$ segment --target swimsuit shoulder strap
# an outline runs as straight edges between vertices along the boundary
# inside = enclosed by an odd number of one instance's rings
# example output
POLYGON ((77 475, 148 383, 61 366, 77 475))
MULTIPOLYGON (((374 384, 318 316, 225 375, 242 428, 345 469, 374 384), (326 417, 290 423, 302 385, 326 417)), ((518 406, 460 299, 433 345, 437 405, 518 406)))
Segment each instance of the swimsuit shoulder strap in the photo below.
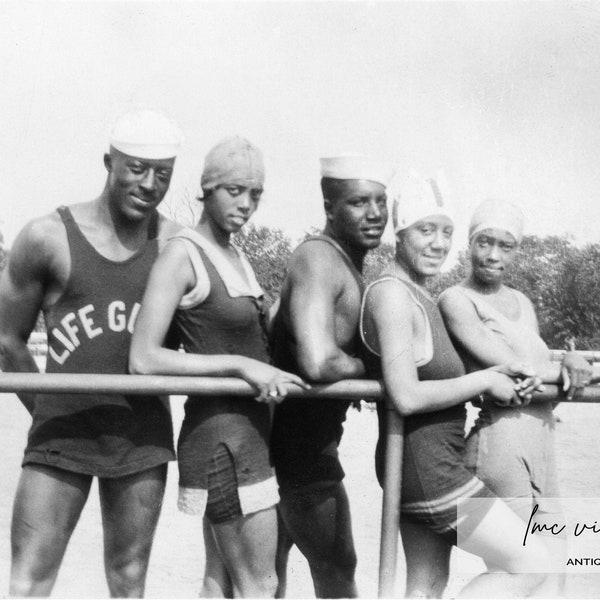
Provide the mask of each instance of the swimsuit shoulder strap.
POLYGON ((324 234, 319 234, 317 235, 312 235, 302 242, 302 244, 314 241, 322 241, 328 243, 338 251, 347 266, 354 277, 362 293, 364 290, 364 284, 362 276, 348 255, 336 240, 324 234))

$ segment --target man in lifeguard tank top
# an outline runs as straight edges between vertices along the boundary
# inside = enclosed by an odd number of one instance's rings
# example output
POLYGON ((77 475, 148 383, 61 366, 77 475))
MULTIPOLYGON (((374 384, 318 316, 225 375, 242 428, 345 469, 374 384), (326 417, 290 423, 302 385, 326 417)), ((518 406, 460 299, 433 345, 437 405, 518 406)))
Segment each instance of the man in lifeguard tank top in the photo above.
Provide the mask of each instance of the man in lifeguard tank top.
MULTIPOLYGON (((38 370, 26 344, 41 309, 48 334, 47 373, 126 373, 130 338, 150 268, 159 251, 159 241, 171 236, 181 227, 158 215, 156 208, 167 193, 181 136, 177 127, 163 115, 150 109, 135 109, 117 119, 111 131, 110 148, 103 158, 108 175, 102 194, 94 200, 66 206, 27 224, 17 237, 0 280, 0 367, 7 372, 34 372, 38 370)), ((172 425, 167 398, 105 394, 41 394, 23 393, 18 396, 32 416, 13 513, 10 596, 49 596, 68 542, 86 502, 94 475, 98 480, 104 535, 104 561, 109 590, 112 597, 142 597, 149 557, 164 492, 168 462, 174 459, 172 425)))
MULTIPOLYGON (((379 245, 387 220, 386 187, 392 173, 368 157, 361 155, 344 155, 321 159, 321 182, 327 223, 321 235, 309 237, 295 251, 288 265, 288 272, 282 289, 280 305, 272 324, 272 347, 274 364, 311 382, 330 382, 364 376, 364 366, 358 355, 358 322, 363 286, 361 274, 366 253, 379 245)), ((275 407, 271 448, 280 490, 280 513, 281 521, 278 554, 279 598, 285 591, 285 572, 289 549, 294 542, 309 562, 316 595, 322 598, 355 597, 357 593, 354 577, 356 562, 348 500, 343 483, 344 472, 337 455, 348 402, 317 399, 292 399, 275 407)))

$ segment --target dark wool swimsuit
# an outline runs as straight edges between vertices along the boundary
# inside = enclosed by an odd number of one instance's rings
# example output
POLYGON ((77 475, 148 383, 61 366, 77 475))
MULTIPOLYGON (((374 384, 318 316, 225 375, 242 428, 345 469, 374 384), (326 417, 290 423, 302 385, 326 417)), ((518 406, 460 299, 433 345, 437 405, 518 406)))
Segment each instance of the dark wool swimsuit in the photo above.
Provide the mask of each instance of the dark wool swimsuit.
MULTIPOLYGON (((128 370, 128 354, 133 327, 150 270, 158 254, 156 235, 158 218, 155 212, 149 226, 148 241, 141 250, 125 261, 115 262, 99 254, 83 235, 68 208, 57 209, 66 229, 71 259, 71 272, 66 288, 57 303, 44 313, 49 345, 46 372, 51 373, 80 373, 125 374, 128 370)), ((74 472, 102 477, 120 477, 148 469, 174 459, 173 434, 168 399, 151 396, 108 394, 61 394, 45 393, 37 395, 23 464, 43 464, 74 472)))

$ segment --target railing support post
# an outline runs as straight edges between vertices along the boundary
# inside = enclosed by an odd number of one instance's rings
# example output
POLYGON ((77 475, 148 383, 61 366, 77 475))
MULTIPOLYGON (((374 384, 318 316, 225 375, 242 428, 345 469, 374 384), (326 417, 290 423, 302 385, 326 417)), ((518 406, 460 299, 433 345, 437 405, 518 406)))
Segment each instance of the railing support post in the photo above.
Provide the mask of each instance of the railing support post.
POLYGON ((379 578, 378 598, 384 598, 393 597, 396 577, 396 568, 398 549, 403 452, 404 434, 404 420, 395 409, 389 398, 385 395, 385 406, 387 427, 386 432, 385 460, 383 490, 383 498, 381 530, 379 578))

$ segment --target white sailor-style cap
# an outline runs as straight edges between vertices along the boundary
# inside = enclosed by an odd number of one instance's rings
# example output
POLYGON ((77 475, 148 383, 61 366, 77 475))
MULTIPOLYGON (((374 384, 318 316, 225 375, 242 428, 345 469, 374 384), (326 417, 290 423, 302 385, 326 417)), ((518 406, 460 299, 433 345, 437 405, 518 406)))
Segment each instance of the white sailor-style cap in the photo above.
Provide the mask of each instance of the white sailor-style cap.
POLYGON ((350 153, 344 153, 337 156, 320 158, 321 172, 321 177, 337 179, 363 179, 379 183, 386 187, 394 174, 393 170, 375 159, 366 155, 350 153))
POLYGON ((140 158, 151 159, 165 159, 175 157, 183 141, 183 136, 177 125, 164 114, 156 110, 148 108, 137 108, 126 112, 116 119, 110 131, 110 145, 122 153, 140 158))

